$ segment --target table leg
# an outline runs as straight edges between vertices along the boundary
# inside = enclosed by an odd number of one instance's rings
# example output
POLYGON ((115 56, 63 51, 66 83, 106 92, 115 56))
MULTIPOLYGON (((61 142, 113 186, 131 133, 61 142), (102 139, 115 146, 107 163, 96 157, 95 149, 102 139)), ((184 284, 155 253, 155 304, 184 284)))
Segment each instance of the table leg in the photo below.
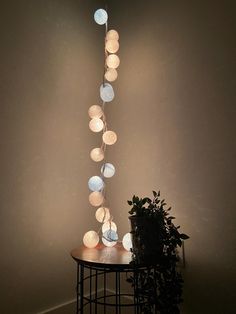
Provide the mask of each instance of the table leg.
POLYGON ((80 292, 80 313, 83 314, 83 303, 84 287, 84 266, 82 265, 80 265, 80 279, 79 286, 80 290, 79 288, 80 292))

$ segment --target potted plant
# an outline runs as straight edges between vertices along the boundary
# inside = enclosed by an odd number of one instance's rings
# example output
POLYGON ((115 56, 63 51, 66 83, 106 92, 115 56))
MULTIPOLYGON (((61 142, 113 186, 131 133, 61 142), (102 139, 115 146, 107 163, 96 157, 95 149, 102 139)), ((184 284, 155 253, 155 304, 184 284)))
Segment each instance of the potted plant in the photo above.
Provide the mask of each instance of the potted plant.
POLYGON ((182 301, 182 288, 183 282, 182 277, 177 268, 178 256, 177 247, 182 245, 182 241, 190 238, 185 234, 179 232, 179 226, 174 226, 173 220, 176 218, 170 215, 171 206, 167 210, 165 200, 160 200, 160 192, 153 191, 153 200, 147 197, 141 198, 134 195, 132 199, 127 202, 132 207, 129 213, 130 215, 131 229, 133 261, 134 265, 148 265, 150 266, 139 272, 137 278, 131 277, 127 279, 135 287, 135 292, 141 301, 141 313, 179 314, 179 305, 182 301))

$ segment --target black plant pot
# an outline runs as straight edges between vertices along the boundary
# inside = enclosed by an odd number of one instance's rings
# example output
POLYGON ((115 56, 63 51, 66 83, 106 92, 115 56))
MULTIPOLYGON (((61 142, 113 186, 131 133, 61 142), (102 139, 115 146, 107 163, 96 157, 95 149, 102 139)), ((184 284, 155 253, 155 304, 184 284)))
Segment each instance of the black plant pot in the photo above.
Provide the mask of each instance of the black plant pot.
POLYGON ((146 262, 144 263, 151 262, 149 263, 158 262, 163 252, 163 245, 161 239, 161 230, 159 221, 150 217, 129 216, 130 221, 131 225, 131 235, 133 248, 132 250, 135 258, 140 262, 146 262))

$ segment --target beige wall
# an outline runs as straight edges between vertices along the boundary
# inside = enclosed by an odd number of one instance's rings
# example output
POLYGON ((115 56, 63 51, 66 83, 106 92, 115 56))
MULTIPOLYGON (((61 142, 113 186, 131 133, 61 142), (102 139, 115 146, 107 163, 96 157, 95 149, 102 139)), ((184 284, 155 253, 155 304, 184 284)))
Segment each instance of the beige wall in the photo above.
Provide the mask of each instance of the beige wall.
POLYGON ((75 297, 75 264, 69 255, 71 249, 79 245, 83 234, 90 225, 94 226, 94 220, 90 218, 87 200, 87 180, 94 165, 88 161, 88 153, 94 142, 88 131, 87 109, 90 104, 99 100, 97 88, 102 74, 100 61, 103 56, 99 48, 100 42, 97 38, 104 33, 93 22, 92 15, 97 5, 96 1, 67 1, 6 1, 1 4, 0 32, 1 48, 0 92, 1 102, 0 124, 1 144, 1 211, 0 216, 1 226, 0 230, 1 248, 1 291, 0 314, 16 314, 35 313, 63 302, 75 297))
POLYGON ((186 242, 185 304, 184 314, 235 314, 236 254, 236 244, 235 157, 236 149, 235 145, 236 63, 236 26, 234 1, 164 1, 112 1, 113 23, 120 29, 121 45, 120 55, 122 61, 116 86, 117 96, 116 100, 109 108, 110 121, 119 134, 119 141, 114 149, 110 149, 110 160, 114 161, 117 167, 117 174, 109 186, 111 200, 122 235, 128 228, 126 201, 135 193, 139 195, 150 195, 152 189, 160 189, 163 196, 173 208, 173 212, 182 228, 192 238, 186 242))
MULTIPOLYGON (((108 121, 119 137, 117 144, 107 150, 108 160, 114 163, 117 169, 116 176, 108 181, 108 201, 118 224, 120 237, 129 230, 126 200, 134 194, 149 195, 152 189, 160 189, 185 232, 192 237, 186 244, 185 300, 184 314, 234 313, 235 303, 233 297, 236 281, 235 254, 235 153, 234 126, 235 102, 235 14, 232 1, 121 1, 109 0, 111 26, 119 30, 121 39, 119 78, 115 84, 116 100, 107 106, 108 121)), ((0 313, 13 314, 36 313, 74 298, 75 266, 69 255, 70 249, 80 244, 83 233, 90 227, 98 228, 87 201, 87 178, 97 172, 98 167, 88 159, 88 151, 100 140, 89 132, 87 112, 89 105, 99 100, 98 93, 102 70, 102 30, 92 21, 92 14, 99 1, 50 0, 46 1, 24 1, 3 1, 0 20, 1 60, 0 82, 1 186, 0 236, 1 242, 1 292, 0 313)))

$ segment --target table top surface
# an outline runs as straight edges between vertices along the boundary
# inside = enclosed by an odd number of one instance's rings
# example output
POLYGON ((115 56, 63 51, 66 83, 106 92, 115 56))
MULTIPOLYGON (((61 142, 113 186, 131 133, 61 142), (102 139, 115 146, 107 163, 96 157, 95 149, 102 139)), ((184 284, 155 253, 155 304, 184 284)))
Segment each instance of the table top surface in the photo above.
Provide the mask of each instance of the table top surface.
POLYGON ((127 251, 123 248, 122 244, 117 244, 113 247, 107 247, 102 244, 98 244, 95 248, 88 248, 83 246, 76 248, 71 251, 71 257, 79 263, 85 265, 103 267, 109 266, 110 267, 122 267, 120 268, 131 267, 130 263, 132 260, 132 252, 127 251))

